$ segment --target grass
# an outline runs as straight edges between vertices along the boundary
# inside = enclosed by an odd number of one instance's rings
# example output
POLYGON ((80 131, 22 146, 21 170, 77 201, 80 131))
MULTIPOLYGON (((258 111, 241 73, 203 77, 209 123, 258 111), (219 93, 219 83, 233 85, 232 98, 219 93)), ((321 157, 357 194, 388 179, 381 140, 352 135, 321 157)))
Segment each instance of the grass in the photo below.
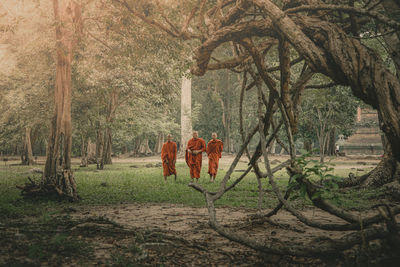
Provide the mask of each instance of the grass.
MULTIPOLYGON (((29 171, 33 167, 25 166, 0 166, 0 217, 7 217, 11 218, 20 216, 39 215, 58 208, 63 208, 76 205, 110 205, 126 203, 166 203, 181 204, 196 207, 201 207, 205 205, 204 197, 200 193, 187 186, 190 181, 188 167, 183 163, 177 163, 178 180, 174 183, 172 175, 168 179, 168 183, 164 184, 162 173, 162 168, 156 167, 149 168, 144 165, 135 165, 134 169, 130 163, 119 163, 107 166, 101 171, 96 170, 96 165, 91 165, 86 168, 80 168, 74 164, 73 169, 78 188, 78 192, 82 199, 79 203, 71 203, 48 201, 39 201, 35 202, 23 200, 16 185, 23 185, 27 180, 28 176, 37 181, 41 179, 41 174, 33 174, 29 171)), ((258 195, 258 184, 254 173, 250 173, 247 177, 232 190, 225 194, 215 205, 224 206, 252 208, 257 207, 258 195)), ((345 193, 334 192, 326 197, 340 206, 347 208, 368 208, 370 204, 368 199, 378 192, 374 190, 365 190, 361 191, 349 191, 345 193)), ((203 166, 200 180, 200 184, 211 191, 217 191, 221 181, 229 166, 221 166, 218 174, 216 183, 210 183, 207 172, 207 166, 203 166)), ((271 208, 276 205, 277 201, 266 179, 262 179, 263 187, 266 191, 263 204, 264 208, 271 208)), ((288 177, 284 170, 276 172, 276 181, 283 191, 287 187, 288 177)), ((333 174, 344 177, 348 175, 349 169, 336 168, 333 174)), ((300 206, 308 205, 309 201, 300 198, 295 201, 300 206)), ((236 169, 241 170, 246 169, 247 165, 241 162, 236 169)), ((234 172, 230 181, 240 176, 243 172, 234 172)), ((364 173, 370 170, 372 168, 365 168, 364 173)), ((359 170, 356 175, 363 174, 359 170)))
MULTIPOLYGON (((187 185, 190 181, 188 167, 183 163, 177 163, 178 181, 174 182, 173 176, 169 177, 166 185, 163 180, 162 168, 152 167, 148 168, 144 164, 136 164, 134 169, 131 163, 118 163, 111 165, 107 165, 104 170, 98 171, 94 165, 84 168, 74 165, 73 170, 78 187, 78 192, 82 199, 79 203, 73 203, 42 200, 24 200, 15 185, 24 185, 28 176, 39 182, 42 175, 31 173, 31 166, 9 165, 0 167, 0 254, 7 256, 0 257, 0 265, 15 266, 39 266, 43 264, 51 266, 59 266, 65 264, 84 265, 96 258, 96 237, 102 242, 112 244, 116 240, 121 241, 118 247, 113 247, 109 252, 111 256, 98 263, 109 266, 138 266, 139 258, 147 256, 141 244, 146 242, 146 234, 137 233, 124 243, 127 236, 123 234, 114 237, 112 232, 89 224, 76 230, 72 230, 77 223, 67 214, 80 206, 111 205, 141 203, 169 203, 197 207, 205 207, 204 196, 187 185), (73 258, 73 263, 69 262, 73 258)), ((216 206, 256 208, 258 200, 258 184, 254 173, 250 173, 243 181, 217 201, 216 206)), ((324 195, 330 202, 347 209, 365 210, 377 202, 376 197, 383 193, 377 190, 363 189, 365 190, 329 191, 324 195)), ((210 183, 207 173, 207 166, 203 166, 200 184, 210 191, 216 191, 229 166, 221 164, 216 183, 210 183)), ((266 193, 263 199, 263 208, 274 208, 277 201, 267 180, 263 179, 262 184, 266 193)), ((289 181, 286 172, 282 170, 275 174, 277 184, 284 191, 289 181)), ((296 193, 293 202, 297 208, 311 207, 311 201, 301 197, 296 193)), ((351 169, 337 166, 334 171, 334 175, 346 177, 351 169)), ((95 218, 100 225, 113 224, 104 218, 95 218)), ((236 170, 246 170, 247 163, 240 162, 236 170)), ((243 173, 239 171, 233 173, 229 184, 243 173)), ((366 172, 372 168, 363 168, 363 171, 356 171, 356 176, 366 172)), ((36 166, 33 168, 43 168, 43 166, 36 166)), ((160 257, 159 262, 163 262, 160 257)))

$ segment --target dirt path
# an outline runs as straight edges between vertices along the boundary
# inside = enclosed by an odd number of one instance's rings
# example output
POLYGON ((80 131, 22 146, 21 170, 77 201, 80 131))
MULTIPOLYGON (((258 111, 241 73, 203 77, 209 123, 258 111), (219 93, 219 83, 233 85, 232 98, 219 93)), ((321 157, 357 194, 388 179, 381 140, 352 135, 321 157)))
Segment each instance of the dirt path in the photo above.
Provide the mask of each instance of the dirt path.
MULTIPOLYGON (((143 244, 148 259, 141 264, 147 263, 151 265, 151 257, 155 261, 170 266, 248 266, 283 265, 304 264, 321 266, 321 262, 308 259, 298 259, 294 262, 292 258, 270 255, 266 258, 261 257, 254 251, 246 247, 228 240, 220 236, 208 226, 208 216, 206 208, 194 208, 181 205, 165 204, 130 204, 128 205, 83 207, 72 214, 73 218, 81 220, 89 218, 105 218, 130 229, 162 233, 172 238, 172 242, 165 243, 165 238, 160 242, 152 242, 143 244)), ((323 235, 328 238, 338 238, 342 234, 313 229, 303 225, 287 212, 282 211, 272 218, 273 222, 282 225, 279 227, 270 223, 256 223, 249 218, 257 212, 255 210, 239 208, 217 208, 217 215, 222 225, 226 227, 261 240, 272 241, 276 240, 285 241, 292 241, 308 243, 316 237, 323 235)), ((304 212, 307 217, 323 222, 340 222, 340 220, 319 211, 311 209, 304 212)), ((103 261, 111 256, 104 249, 102 253, 96 255, 103 261)), ((105 244, 106 240, 98 240, 98 251, 111 244, 105 244)))

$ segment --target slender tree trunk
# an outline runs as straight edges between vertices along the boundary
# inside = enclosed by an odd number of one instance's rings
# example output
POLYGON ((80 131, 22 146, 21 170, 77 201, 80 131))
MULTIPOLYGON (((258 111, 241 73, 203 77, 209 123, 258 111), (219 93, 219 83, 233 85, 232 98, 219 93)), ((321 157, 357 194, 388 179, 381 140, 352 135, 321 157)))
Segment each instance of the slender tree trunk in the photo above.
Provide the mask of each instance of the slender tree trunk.
POLYGON ((324 134, 322 133, 321 132, 321 137, 319 139, 319 145, 320 149, 319 153, 320 157, 320 163, 323 163, 324 161, 325 150, 324 152, 325 145, 324 134))
POLYGON ((333 156, 331 155, 335 155, 335 149, 336 133, 336 129, 334 128, 329 131, 327 139, 327 144, 325 149, 326 153, 326 155, 333 156))
POLYGON ((228 86, 230 85, 229 72, 225 70, 226 76, 224 89, 225 93, 224 95, 224 99, 225 105, 224 103, 225 109, 225 145, 227 148, 226 152, 231 153, 233 149, 232 150, 231 133, 231 115, 232 117, 231 110, 231 88, 228 86))
POLYGON ((103 169, 105 164, 112 164, 112 156, 111 158, 112 152, 112 141, 111 128, 109 127, 107 127, 104 133, 104 140, 103 144, 104 144, 102 152, 100 167, 100 169, 103 169))
POLYGON ((312 142, 309 140, 304 140, 303 146, 304 150, 305 150, 310 153, 312 153, 312 142))
POLYGON ((89 148, 85 147, 85 139, 82 133, 81 135, 81 162, 80 167, 87 167, 88 165, 87 149, 89 148))
POLYGON ((118 99, 119 95, 117 91, 116 90, 112 90, 110 100, 108 107, 108 112, 106 122, 107 125, 104 134, 104 146, 101 160, 100 169, 103 169, 104 165, 108 164, 112 164, 112 130, 111 126, 114 120, 116 109, 118 105, 118 99))
POLYGON ((22 159, 22 165, 33 165, 34 163, 32 148, 31 141, 31 129, 30 127, 26 127, 25 130, 25 136, 24 147, 21 159, 22 159))
POLYGON ((48 143, 47 150, 47 157, 42 182, 47 188, 51 188, 60 195, 66 196, 73 200, 77 200, 78 198, 75 180, 71 168, 71 154, 72 138, 71 115, 71 96, 72 92, 71 69, 73 54, 73 49, 81 32, 81 10, 80 6, 77 2, 69 0, 53 0, 54 11, 56 23, 56 36, 57 42, 56 47, 57 55, 56 76, 54 98, 54 111, 51 126, 51 132, 48 143))
POLYGON ((268 148, 268 153, 271 154, 275 154, 276 142, 277 141, 273 140, 268 148))
POLYGON ((103 133, 102 129, 99 128, 97 131, 96 144, 96 159, 97 169, 100 169, 101 167, 101 163, 103 152, 104 147, 103 138, 103 133))
POLYGON ((183 153, 186 149, 187 142, 191 139, 192 131, 191 105, 191 79, 189 79, 184 76, 182 77, 181 96, 181 137, 180 152, 183 153))
POLYGON ((157 137, 157 139, 153 152, 156 153, 161 153, 162 146, 164 142, 164 135, 163 133, 159 133, 157 137))
POLYGON ((140 147, 141 142, 141 138, 140 137, 136 137, 135 139, 134 150, 134 154, 137 155, 140 147))
POLYGON ((17 143, 14 147, 14 154, 15 156, 19 155, 19 147, 17 143))

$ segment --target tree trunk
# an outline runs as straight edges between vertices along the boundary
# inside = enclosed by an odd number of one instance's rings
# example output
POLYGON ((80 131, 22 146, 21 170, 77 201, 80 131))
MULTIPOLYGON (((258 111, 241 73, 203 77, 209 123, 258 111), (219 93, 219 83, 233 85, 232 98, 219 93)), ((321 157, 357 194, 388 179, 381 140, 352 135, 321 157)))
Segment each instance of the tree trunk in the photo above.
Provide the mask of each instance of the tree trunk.
POLYGON ((359 185, 366 186, 371 186, 376 187, 393 182, 400 183, 400 162, 395 159, 392 154, 392 150, 388 142, 385 149, 386 153, 376 168, 364 175, 359 177, 349 176, 349 178, 338 184, 342 187, 359 186, 359 185))
POLYGON ((118 99, 119 95, 117 91, 113 89, 111 92, 110 101, 107 108, 108 112, 106 120, 106 127, 104 135, 104 146, 101 160, 100 169, 103 169, 104 165, 108 164, 112 164, 112 130, 111 126, 114 120, 116 109, 118 105, 118 99))
POLYGON ((19 150, 20 152, 19 146, 17 143, 14 147, 14 156, 20 155, 19 154, 19 150))
POLYGON ((153 154, 152 153, 152 152, 150 148, 148 142, 150 141, 146 138, 142 140, 138 150, 138 154, 143 155, 153 154))
POLYGON ((140 137, 136 137, 135 140, 134 148, 134 152, 132 152, 136 155, 137 155, 141 144, 141 139, 140 137))
POLYGON ((351 37, 335 24, 312 17, 300 16, 295 16, 289 17, 277 6, 269 0, 252 0, 253 3, 260 7, 271 20, 275 29, 287 38, 301 56, 303 56, 307 63, 315 72, 324 74, 329 77, 338 84, 351 86, 354 95, 376 109, 381 113, 384 124, 382 128, 392 146, 394 156, 400 161, 400 108, 400 81, 385 67, 383 62, 379 55, 365 46, 361 44, 360 40, 351 37))
POLYGON ((161 153, 162 146, 164 142, 164 135, 163 133, 159 133, 157 137, 157 139, 153 152, 156 153, 161 153))
POLYGON ((268 148, 268 153, 271 154, 275 154, 276 143, 275 138, 271 143, 269 147, 268 148))
POLYGON ((182 77, 181 96, 181 135, 180 152, 183 153, 186 149, 187 142, 191 139, 192 135, 192 129, 191 106, 191 79, 186 78, 185 76, 182 77))
POLYGON ((231 134, 231 105, 230 101, 231 95, 231 88, 229 88, 230 83, 229 78, 229 73, 226 69, 225 72, 226 78, 224 79, 225 83, 223 90, 225 91, 224 97, 225 117, 224 115, 225 121, 225 128, 224 149, 226 146, 226 152, 230 153, 232 151, 231 134))
POLYGON ((304 140, 303 146, 304 150, 305 150, 310 153, 312 153, 312 142, 309 140, 304 140))
POLYGON ((112 164, 112 157, 111 159, 112 151, 112 141, 111 128, 109 127, 107 127, 104 134, 104 140, 103 144, 104 144, 103 148, 102 153, 100 164, 100 169, 103 169, 105 164, 112 164))
POLYGON ((53 0, 53 4, 56 23, 56 45, 57 57, 56 74, 54 98, 54 108, 53 117, 51 123, 51 133, 48 141, 46 162, 40 189, 46 193, 55 193, 60 196, 65 196, 72 200, 78 200, 78 196, 74 176, 71 169, 71 154, 72 138, 71 115, 71 96, 72 92, 71 69, 73 54, 73 48, 75 47, 82 29, 81 10, 80 6, 77 2, 69 0, 53 0))
POLYGON ((325 142, 325 149, 324 147, 325 155, 326 155, 330 156, 335 155, 335 141, 336 130, 333 128, 327 132, 327 134, 325 142))
POLYGON ((87 158, 88 164, 93 164, 97 162, 96 159, 96 144, 91 142, 91 138, 89 136, 87 143, 87 149, 86 154, 87 152, 87 158))
POLYGON ((320 159, 320 163, 323 163, 324 162, 325 150, 324 152, 325 144, 324 139, 323 137, 319 139, 319 146, 320 150, 319 153, 320 159))
POLYGON ((97 130, 96 145, 96 159, 97 169, 100 169, 101 167, 101 161, 103 153, 104 146, 103 139, 103 132, 100 128, 97 130))
POLYGON ((34 165, 34 161, 33 157, 31 139, 31 129, 30 127, 26 127, 25 130, 25 137, 23 153, 21 158, 22 160, 22 165, 34 165))
POLYGON ((85 149, 85 140, 83 134, 81 134, 81 162, 80 167, 86 167, 88 166, 87 149, 85 149))

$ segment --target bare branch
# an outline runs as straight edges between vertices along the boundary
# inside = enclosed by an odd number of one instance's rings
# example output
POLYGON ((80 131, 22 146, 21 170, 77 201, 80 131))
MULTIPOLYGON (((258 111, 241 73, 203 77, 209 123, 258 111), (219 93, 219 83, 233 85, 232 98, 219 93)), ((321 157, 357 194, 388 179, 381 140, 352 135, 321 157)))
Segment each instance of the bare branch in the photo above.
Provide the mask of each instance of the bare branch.
POLYGON ((126 7, 129 12, 131 12, 131 14, 139 18, 146 23, 156 27, 160 29, 174 37, 180 37, 179 33, 175 32, 175 30, 173 29, 171 29, 166 26, 155 20, 150 18, 131 7, 125 0, 112 0, 115 1, 126 7))

